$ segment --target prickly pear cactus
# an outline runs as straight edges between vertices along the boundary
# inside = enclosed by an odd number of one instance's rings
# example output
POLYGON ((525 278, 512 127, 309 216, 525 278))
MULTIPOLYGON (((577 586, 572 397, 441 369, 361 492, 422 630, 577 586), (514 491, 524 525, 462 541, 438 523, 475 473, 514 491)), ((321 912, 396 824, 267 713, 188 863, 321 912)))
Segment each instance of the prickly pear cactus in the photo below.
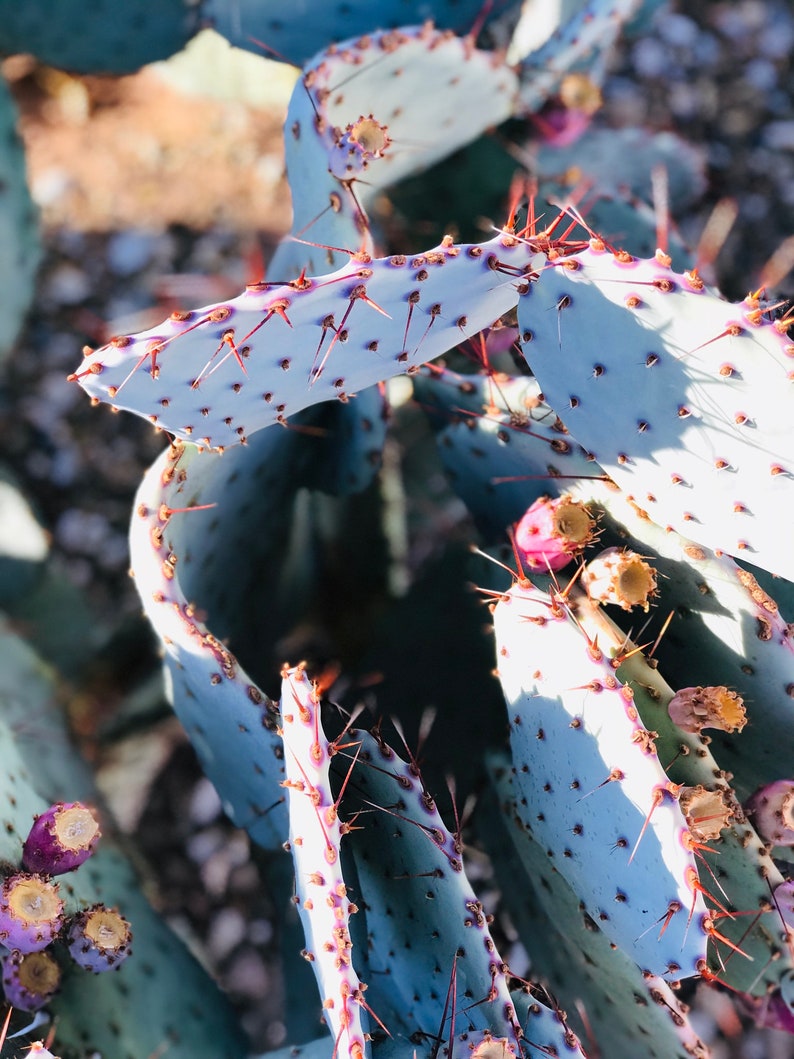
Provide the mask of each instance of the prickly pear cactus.
POLYGON ((591 452, 598 464, 662 526, 791 579, 794 563, 778 543, 794 524, 794 476, 790 467, 792 343, 785 322, 769 320, 756 295, 735 306, 707 287, 696 272, 674 273, 664 253, 643 262, 594 238, 588 251, 553 261, 520 302, 519 313, 522 349, 548 399, 575 438, 591 452))
POLYGON ((483 244, 457 245, 450 239, 420 255, 378 258, 354 255, 342 269, 316 279, 302 275, 286 284, 256 284, 228 303, 175 314, 160 326, 136 336, 121 336, 88 355, 73 377, 91 396, 149 418, 153 424, 194 445, 218 450, 242 443, 257 429, 287 422, 292 415, 313 404, 330 400, 346 401, 361 389, 414 369, 487 326, 514 305, 523 275, 539 256, 527 241, 504 233, 483 244))
POLYGON ((512 69, 497 60, 492 52, 477 50, 470 39, 463 39, 428 25, 418 28, 367 35, 320 54, 307 67, 293 93, 285 122, 286 163, 293 201, 292 237, 283 242, 270 265, 273 276, 305 267, 310 274, 342 266, 346 261, 345 246, 372 252, 369 213, 381 189, 426 168, 509 117, 517 107, 518 80, 512 69), (403 87, 406 78, 423 84, 422 94, 406 99, 403 87), (433 138, 417 137, 418 128, 434 128, 433 138), (454 94, 446 90, 454 83, 454 94))
POLYGON ((631 688, 620 682, 598 642, 582 634, 563 595, 543 592, 520 580, 497 603, 494 612, 498 672, 508 706, 516 785, 524 824, 554 858, 555 864, 607 935, 641 967, 656 976, 674 980, 698 974, 704 965, 706 948, 706 906, 693 882, 698 878, 694 857, 681 842, 687 824, 676 802, 676 794, 656 754, 653 735, 639 720, 631 688))

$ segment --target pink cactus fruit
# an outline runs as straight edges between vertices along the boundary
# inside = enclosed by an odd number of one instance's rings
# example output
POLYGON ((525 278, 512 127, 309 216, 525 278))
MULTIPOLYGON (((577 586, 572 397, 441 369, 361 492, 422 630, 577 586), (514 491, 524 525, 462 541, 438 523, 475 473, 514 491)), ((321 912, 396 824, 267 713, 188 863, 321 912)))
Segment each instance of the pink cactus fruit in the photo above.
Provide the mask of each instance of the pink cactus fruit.
POLYGON ((750 798, 745 807, 748 812, 752 816, 755 827, 761 837, 776 846, 794 847, 794 780, 779 780, 761 788, 750 798))
MULTIPOLYGON (((36 952, 24 954, 16 950, 5 956, 2 961, 2 978, 6 1001, 13 1007, 26 1012, 37 1011, 48 1003, 61 986, 61 969, 53 956, 46 952, 36 952)), ((46 1051, 37 1053, 43 1057, 51 1054, 46 1051)))
POLYGON ((642 556, 628 549, 613 547, 605 550, 587 564, 582 575, 582 583, 590 598, 596 602, 616 604, 626 611, 638 606, 647 612, 652 598, 656 592, 656 572, 642 556))
POLYGON ((679 796, 679 803, 687 822, 692 837, 698 842, 706 842, 718 839, 722 830, 728 826, 735 813, 735 807, 731 803, 730 793, 723 789, 709 790, 700 784, 694 787, 682 787, 679 796))
POLYGON ((747 723, 746 713, 743 699, 739 694, 723 686, 681 688, 668 703, 668 713, 673 722, 682 730, 692 733, 699 733, 705 728, 712 728, 731 733, 741 731, 747 723))
POLYGON ((530 506, 517 525, 515 531, 515 540, 522 562, 531 569, 558 571, 566 566, 594 537, 595 522, 584 503, 562 495, 558 498, 541 497, 530 506))
MULTIPOLYGON (((568 73, 561 83, 557 97, 551 100, 531 119, 546 144, 553 147, 565 147, 575 142, 589 126, 594 115, 604 102, 598 86, 583 73, 568 73)), ((569 182, 576 183, 576 175, 568 173, 567 178, 569 182)))
POLYGON ((98 904, 79 913, 75 918, 68 932, 69 951, 73 959, 82 967, 95 973, 101 973, 118 967, 131 953, 132 930, 128 921, 116 910, 98 904))
POLYGON ((99 824, 91 810, 81 802, 65 803, 61 802, 53 805, 45 812, 37 816, 24 844, 23 853, 23 864, 29 871, 52 875, 57 875, 75 870, 92 854, 101 835, 99 824))
POLYGON ((30 953, 44 949, 60 931, 63 921, 63 903, 59 895, 57 885, 36 874, 20 872, 4 879, 0 891, 0 941, 7 949, 30 953))

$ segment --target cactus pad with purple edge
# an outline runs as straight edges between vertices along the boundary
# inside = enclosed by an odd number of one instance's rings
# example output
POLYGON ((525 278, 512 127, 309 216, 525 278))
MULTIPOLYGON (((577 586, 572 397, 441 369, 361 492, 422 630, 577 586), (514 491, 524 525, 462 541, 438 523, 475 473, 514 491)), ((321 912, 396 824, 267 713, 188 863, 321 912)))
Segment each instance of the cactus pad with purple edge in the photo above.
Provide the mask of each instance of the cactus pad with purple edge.
POLYGON ((794 528, 794 464, 791 453, 794 416, 792 346, 784 321, 770 322, 755 296, 733 305, 705 286, 695 271, 677 275, 661 251, 651 260, 639 260, 624 252, 613 252, 595 237, 586 252, 552 261, 518 306, 523 351, 548 399, 576 439, 590 450, 602 468, 663 527, 669 526, 707 546, 743 558, 782 576, 794 577, 794 551, 780 546, 794 528))
POLYGON ((706 937, 702 924, 707 910, 698 889, 694 857, 681 843, 688 826, 654 748, 653 735, 639 721, 631 690, 619 682, 610 659, 579 630, 563 596, 546 593, 525 582, 517 582, 500 599, 494 611, 498 672, 511 719, 510 732, 518 800, 526 823, 606 935, 648 972, 671 981, 698 974, 705 961, 706 937))
POLYGON ((358 911, 348 896, 340 858, 342 827, 330 782, 329 767, 332 754, 321 725, 319 695, 301 665, 293 668, 285 667, 282 673, 281 721, 289 812, 289 843, 295 864, 296 880, 296 901, 306 936, 306 958, 310 960, 319 986, 325 1017, 335 1043, 334 1053, 344 1059, 362 1059, 367 1052, 366 1035, 361 1016, 364 990, 352 962, 352 944, 348 926, 350 915, 358 911))
POLYGON ((221 449, 242 443, 254 431, 273 424, 286 424, 291 414, 325 400, 348 400, 356 391, 399 374, 411 372, 492 323, 515 304, 526 273, 539 258, 528 242, 504 233, 483 244, 457 245, 447 238, 437 247, 422 254, 373 260, 364 254, 332 274, 312 279, 302 277, 284 285, 255 284, 227 303, 174 314, 163 324, 135 336, 121 336, 88 355, 74 376, 92 397, 138 414, 180 439, 202 447, 221 449))
POLYGON ((278 277, 293 262, 313 273, 344 264, 345 254, 339 248, 372 250, 367 214, 375 198, 384 188, 435 163, 509 117, 514 110, 518 86, 516 75, 495 53, 478 50, 470 38, 460 38, 429 25, 374 33, 320 53, 307 66, 293 93, 285 123, 286 165, 293 203, 292 231, 296 237, 319 246, 291 243, 289 236, 280 246, 269 270, 278 277), (407 80, 422 86, 421 93, 405 93, 407 80))
MULTIPOLYGON (((177 445, 165 451, 146 474, 137 493, 130 532, 131 565, 144 608, 163 643, 170 692, 174 708, 194 744, 205 771, 219 790, 227 811, 238 826, 247 828, 256 842, 268 848, 279 848, 287 836, 287 821, 281 782, 280 742, 263 693, 220 640, 202 622, 183 582, 189 583, 189 560, 192 529, 210 547, 218 545, 212 511, 186 510, 191 507, 214 506, 220 494, 235 511, 235 482, 242 484, 242 475, 231 476, 229 466, 219 467, 220 456, 177 445), (205 520, 199 525, 186 520, 205 520)), ((258 455, 251 445, 232 454, 247 458, 258 455)), ((205 559, 201 566, 205 573, 209 564, 205 559)))
POLYGON ((404 761, 376 732, 349 731, 349 747, 334 758, 339 780, 346 783, 343 807, 353 825, 346 839, 352 856, 367 931, 369 1002, 394 1035, 433 1037, 443 1025, 446 1038, 465 1041, 473 1030, 486 1031, 508 1038, 518 1050, 570 1057, 582 1057, 579 1042, 558 1011, 537 1000, 523 1015, 517 1012, 507 985, 507 969, 495 945, 490 928, 491 919, 466 876, 460 837, 447 829, 414 760, 404 761))

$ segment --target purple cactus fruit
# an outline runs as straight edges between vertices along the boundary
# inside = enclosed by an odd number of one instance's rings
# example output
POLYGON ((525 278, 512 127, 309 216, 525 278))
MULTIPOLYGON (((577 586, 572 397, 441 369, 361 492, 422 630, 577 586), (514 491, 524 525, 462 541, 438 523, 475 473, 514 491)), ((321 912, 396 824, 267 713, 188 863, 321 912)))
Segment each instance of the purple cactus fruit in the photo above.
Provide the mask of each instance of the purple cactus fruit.
POLYGON ((95 973, 100 973, 118 967, 131 953, 132 932, 129 922, 121 916, 117 910, 98 904, 79 913, 75 918, 68 933, 69 951, 74 960, 82 967, 95 973))
POLYGON ((703 687, 698 686, 680 689, 668 703, 668 715, 677 726, 687 732, 698 733, 705 728, 713 728, 731 733, 741 731, 747 722, 743 697, 723 686, 703 687))
POLYGON ((794 847, 794 780, 779 780, 761 788, 750 798, 745 807, 752 816, 755 827, 761 837, 776 846, 794 847))
MULTIPOLYGON (((36 952, 24 954, 15 949, 2 959, 2 976, 5 998, 12 1007, 29 1012, 37 1011, 47 1004, 60 987, 61 981, 61 969, 53 956, 46 952, 36 952)), ((51 1054, 46 1051, 37 1053, 43 1056, 51 1054)))
POLYGON ((649 608, 649 601, 656 591, 656 572, 641 556, 631 550, 612 547, 607 549, 588 563, 583 572, 582 583, 590 598, 596 602, 616 604, 626 611, 640 605, 646 613, 649 608))
POLYGON ((698 842, 706 842, 718 839, 722 830, 728 826, 735 813, 735 807, 731 805, 728 793, 724 789, 710 790, 701 785, 693 787, 682 787, 679 794, 679 804, 685 816, 692 837, 698 842))
POLYGON ((593 539, 595 523, 588 510, 582 502, 563 496, 558 498, 541 497, 530 506, 517 525, 515 531, 515 540, 522 562, 531 569, 559 571, 593 539))
POLYGON ((52 875, 57 875, 75 870, 93 853, 96 843, 101 836, 99 825, 92 811, 81 802, 67 803, 53 804, 45 813, 37 816, 24 844, 23 853, 23 864, 29 871, 52 875))
POLYGON ((3 880, 0 890, 0 941, 6 948, 24 953, 31 953, 44 949, 60 931, 63 920, 63 903, 59 896, 57 885, 37 875, 20 872, 3 880))
POLYGON ((794 879, 778 885, 773 892, 773 899, 783 921, 790 930, 794 928, 794 879))

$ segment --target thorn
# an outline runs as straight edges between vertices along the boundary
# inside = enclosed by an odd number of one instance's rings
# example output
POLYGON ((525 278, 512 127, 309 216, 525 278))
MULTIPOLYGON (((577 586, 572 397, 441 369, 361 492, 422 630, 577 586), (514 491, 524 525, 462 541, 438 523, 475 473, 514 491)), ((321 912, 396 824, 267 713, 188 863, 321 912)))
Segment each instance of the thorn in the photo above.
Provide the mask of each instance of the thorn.
POLYGON ((658 647, 663 637, 667 631, 674 617, 674 611, 671 610, 664 622, 662 628, 652 646, 646 656, 646 660, 651 659, 658 647))
POLYGON ((631 864, 641 841, 649 825, 654 812, 662 802, 667 792, 665 788, 661 786, 656 786, 652 796, 652 805, 646 817, 639 835, 632 850, 628 863, 631 864))

